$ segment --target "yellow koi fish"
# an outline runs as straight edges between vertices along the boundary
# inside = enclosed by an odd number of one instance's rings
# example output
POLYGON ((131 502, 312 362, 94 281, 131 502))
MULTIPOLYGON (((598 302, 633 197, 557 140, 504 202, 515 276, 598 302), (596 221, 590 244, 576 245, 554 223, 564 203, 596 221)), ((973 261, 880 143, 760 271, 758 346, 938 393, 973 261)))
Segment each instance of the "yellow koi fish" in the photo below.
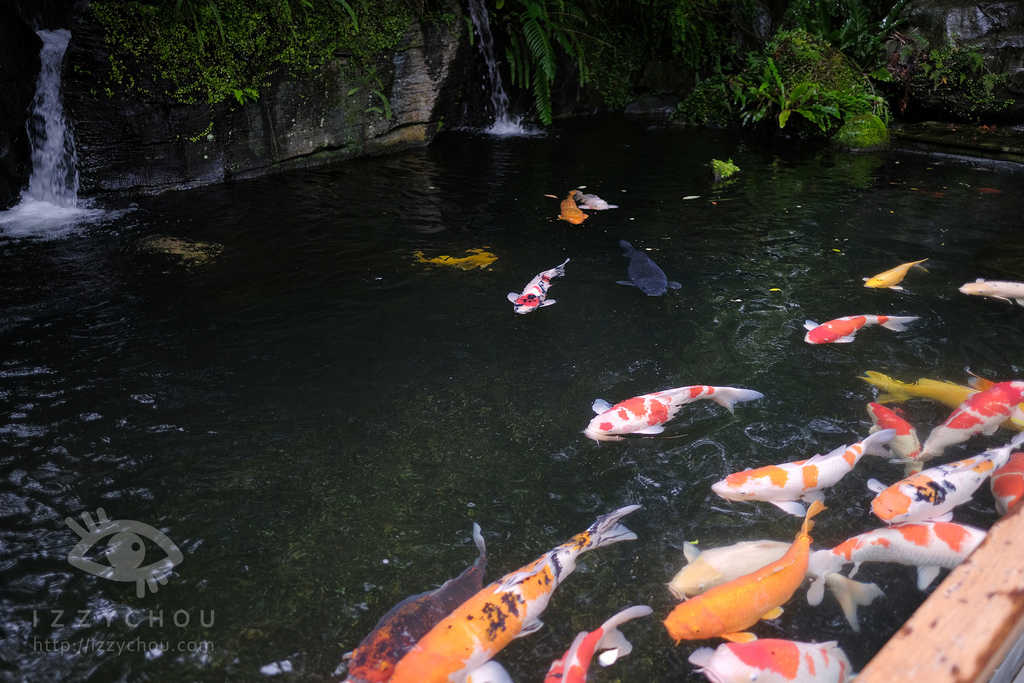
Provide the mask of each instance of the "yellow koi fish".
POLYGON ((470 270, 475 268, 482 269, 487 267, 497 259, 495 255, 482 249, 469 249, 468 253, 473 255, 456 258, 448 255, 444 255, 429 259, 425 257, 422 251, 414 252, 413 256, 417 257, 417 263, 428 263, 453 267, 465 270, 470 270))
POLYGON ((639 505, 631 505, 599 517, 591 527, 527 565, 486 586, 431 629, 397 664, 390 683, 465 683, 470 675, 486 663, 512 640, 536 631, 543 625, 539 617, 546 607, 555 588, 575 569, 577 556, 586 551, 621 541, 636 539, 636 535, 617 520, 638 509, 639 505))
POLYGON ((902 264, 891 269, 883 272, 870 278, 865 278, 865 286, 872 288, 888 288, 896 290, 902 290, 903 288, 898 286, 907 274, 910 268, 917 267, 927 272, 927 269, 920 265, 928 258, 921 260, 902 264))

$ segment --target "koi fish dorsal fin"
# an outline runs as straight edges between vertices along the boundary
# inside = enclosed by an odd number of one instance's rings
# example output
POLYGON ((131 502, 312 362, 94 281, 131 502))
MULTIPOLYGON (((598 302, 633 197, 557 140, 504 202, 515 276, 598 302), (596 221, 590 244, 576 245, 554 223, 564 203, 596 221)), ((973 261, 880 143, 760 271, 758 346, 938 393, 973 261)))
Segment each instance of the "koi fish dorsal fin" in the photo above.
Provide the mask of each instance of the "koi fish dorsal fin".
POLYGON ((728 633, 720 635, 722 638, 731 642, 740 643, 746 643, 755 641, 758 637, 754 634, 749 632, 738 632, 736 633, 728 633))

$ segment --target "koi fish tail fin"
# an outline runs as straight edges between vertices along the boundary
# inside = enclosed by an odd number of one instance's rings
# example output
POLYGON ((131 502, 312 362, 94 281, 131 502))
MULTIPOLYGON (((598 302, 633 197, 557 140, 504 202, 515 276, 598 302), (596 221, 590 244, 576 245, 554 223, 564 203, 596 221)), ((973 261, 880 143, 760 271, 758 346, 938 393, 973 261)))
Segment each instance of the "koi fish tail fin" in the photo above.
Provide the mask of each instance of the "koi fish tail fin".
MULTIPOLYGON (((876 584, 858 582, 836 573, 831 573, 824 576, 824 581, 839 603, 848 622, 855 632, 860 632, 857 611, 858 607, 871 604, 875 599, 885 594, 876 584)), ((810 603, 810 592, 807 599, 810 603)))
POLYGON ((482 569, 486 567, 487 561, 485 541, 482 536, 480 526, 474 522, 472 535, 475 543, 479 551, 479 556, 475 563, 476 566, 482 569))
POLYGON ((600 628, 604 633, 595 646, 595 651, 607 651, 598 657, 599 665, 604 666, 609 666, 619 658, 626 656, 632 651, 632 645, 616 627, 633 619, 649 615, 653 610, 647 605, 638 605, 626 609, 616 614, 602 624, 600 628))
POLYGON ((619 509, 613 512, 598 517, 594 524, 590 527, 580 536, 585 536, 580 552, 612 544, 617 542, 637 539, 636 534, 617 521, 624 516, 640 508, 640 505, 631 505, 619 509))
POLYGON ((826 509, 824 503, 820 500, 814 500, 809 507, 806 513, 804 521, 801 528, 800 535, 808 535, 814 526, 814 523, 812 518, 825 509, 826 509))
POLYGON ((910 323, 919 319, 919 316, 898 316, 894 317, 889 317, 881 326, 893 331, 903 331, 906 329, 905 324, 910 323))
POLYGON ((863 454, 868 454, 889 458, 892 456, 885 447, 896 435, 896 430, 891 428, 877 431, 862 441, 863 454))
POLYGON ((909 393, 904 387, 913 386, 909 383, 901 382, 881 373, 874 371, 865 371, 864 375, 857 377, 883 391, 875 400, 879 403, 902 402, 907 401, 914 397, 914 394, 909 393))
POLYGON ((733 413, 734 409, 736 403, 763 398, 763 394, 757 391, 731 387, 715 387, 713 393, 707 397, 733 413))
POLYGON ((555 272, 553 276, 564 276, 565 272, 563 267, 568 263, 570 259, 568 257, 563 263, 557 266, 553 269, 555 272))

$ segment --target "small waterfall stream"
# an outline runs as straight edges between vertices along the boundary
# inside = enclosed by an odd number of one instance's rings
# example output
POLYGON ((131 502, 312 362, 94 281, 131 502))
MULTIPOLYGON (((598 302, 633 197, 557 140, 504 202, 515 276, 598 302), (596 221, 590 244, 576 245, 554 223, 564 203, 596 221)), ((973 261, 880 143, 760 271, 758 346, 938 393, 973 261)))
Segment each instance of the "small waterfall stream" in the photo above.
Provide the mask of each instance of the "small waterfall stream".
POLYGON ((485 61, 491 86, 491 102, 494 112, 494 121, 484 132, 495 135, 509 136, 520 135, 535 135, 537 131, 522 127, 520 119, 511 117, 510 108, 510 100, 504 88, 500 72, 494 54, 493 37, 490 28, 488 13, 483 0, 469 0, 469 8, 481 53, 485 61))
POLYGON ((73 136, 65 121, 61 91, 61 66, 71 35, 67 29, 52 30, 40 30, 36 32, 42 40, 41 65, 33 107, 27 125, 32 148, 32 171, 27 192, 28 196, 36 201, 49 203, 59 207, 73 207, 77 204, 78 176, 76 167, 77 159, 73 136))

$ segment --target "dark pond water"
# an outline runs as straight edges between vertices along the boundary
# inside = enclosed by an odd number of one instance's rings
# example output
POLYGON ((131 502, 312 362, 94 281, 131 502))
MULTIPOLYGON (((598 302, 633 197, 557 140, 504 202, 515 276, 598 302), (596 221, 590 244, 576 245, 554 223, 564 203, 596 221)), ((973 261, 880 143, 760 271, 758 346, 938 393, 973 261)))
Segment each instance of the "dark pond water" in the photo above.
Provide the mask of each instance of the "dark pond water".
MULTIPOLYGON (((873 389, 856 376, 873 369, 907 381, 926 377, 965 383, 968 370, 996 380, 1024 377, 1024 308, 957 292, 966 281, 1023 277, 1021 175, 1014 169, 895 152, 868 157, 761 147, 734 137, 633 122, 586 120, 560 124, 546 137, 501 139, 451 133, 428 148, 323 170, 138 199, 131 211, 54 239, 6 238, 0 280, 0 675, 14 680, 167 681, 326 680, 383 613, 405 596, 435 587, 473 562, 472 522, 484 529, 491 579, 518 568, 588 527, 598 515, 634 502, 644 506, 624 520, 639 538, 590 552, 550 601, 541 631, 516 641, 497 657, 518 681, 537 681, 574 638, 630 604, 649 604, 655 615, 625 626, 634 654, 590 676, 593 681, 696 681, 686 657, 701 643, 674 645, 659 622, 675 603, 664 585, 682 565, 684 540, 710 547, 751 539, 791 540, 800 521, 766 504, 733 504, 716 498, 709 485, 734 470, 799 459, 865 438, 873 389), (180 548, 183 560, 157 592, 94 576, 67 561, 80 539, 64 521, 100 509, 110 518, 152 525, 180 548), (612 401, 690 383, 744 387, 764 393, 731 414, 707 401, 684 408, 662 436, 597 445, 582 435, 596 397, 612 401), (802 323, 861 313, 921 316, 905 333, 867 327, 853 344, 810 346, 802 323), (682 288, 657 298, 615 283, 627 276, 619 239, 644 249, 682 288), (138 248, 151 234, 218 243, 224 250, 209 263, 191 265, 138 248), (519 317, 505 296, 570 257, 550 293, 558 305, 519 317), (618 206, 576 226, 556 220, 559 197, 580 184, 618 206), (911 271, 904 292, 865 289, 862 278, 925 256, 929 272, 911 271), (476 247, 498 256, 489 269, 468 271, 420 263, 412 254, 461 256, 476 247), (732 159, 742 170, 731 183, 712 185, 710 159, 732 159)), ((838 641, 859 670, 923 600, 909 567, 866 564, 858 578, 877 581, 887 595, 861 611, 863 633, 853 634, 832 597, 813 609, 799 591, 780 619, 754 627, 759 636, 838 641)), ((868 458, 830 492, 813 536, 820 548, 875 527, 866 479, 897 480, 902 468, 868 458)), ((921 400, 905 407, 923 435, 948 415, 947 407, 921 400)), ((955 518, 987 528, 997 517, 985 488, 955 518)), ((1007 441, 1002 433, 948 450, 950 459, 1007 441)), ((146 541, 146 564, 164 558, 157 543, 146 541)))

